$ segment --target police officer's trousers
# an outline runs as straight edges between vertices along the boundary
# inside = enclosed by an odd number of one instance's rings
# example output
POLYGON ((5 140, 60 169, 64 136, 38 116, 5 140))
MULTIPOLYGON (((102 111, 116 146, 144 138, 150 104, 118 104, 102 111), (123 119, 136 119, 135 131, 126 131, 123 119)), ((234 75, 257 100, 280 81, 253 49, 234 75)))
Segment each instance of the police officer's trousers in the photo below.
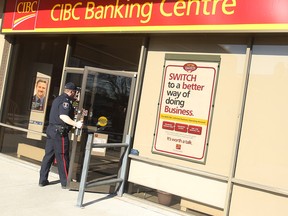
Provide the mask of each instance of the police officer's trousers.
POLYGON ((62 186, 66 186, 67 182, 68 173, 69 167, 69 142, 68 135, 61 136, 57 131, 55 126, 51 125, 49 125, 47 129, 47 139, 45 149, 45 154, 43 158, 41 166, 39 183, 41 183, 48 179, 48 177, 50 169, 55 157, 56 157, 57 164, 60 181, 62 186))

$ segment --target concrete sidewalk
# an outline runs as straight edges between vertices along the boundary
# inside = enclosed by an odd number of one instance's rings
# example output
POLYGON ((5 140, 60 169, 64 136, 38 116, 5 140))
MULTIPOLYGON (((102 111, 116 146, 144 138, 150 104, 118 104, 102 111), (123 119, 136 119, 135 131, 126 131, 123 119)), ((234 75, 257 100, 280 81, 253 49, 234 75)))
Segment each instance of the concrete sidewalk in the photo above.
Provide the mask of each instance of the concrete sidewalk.
MULTIPOLYGON (((87 216, 91 215, 108 216, 148 216, 164 216, 187 215, 187 214, 171 210, 152 203, 150 203, 127 196, 120 197, 107 194, 91 193, 85 193, 84 198, 84 208, 80 208, 76 206, 78 191, 70 191, 61 188, 59 183, 50 185, 43 187, 38 187, 39 169, 40 167, 34 164, 29 163, 0 153, 0 177, 1 181, 0 188, 0 202, 1 216, 39 216, 52 215, 87 216)), ((58 181, 58 174, 51 173, 49 177, 49 181, 58 181)))

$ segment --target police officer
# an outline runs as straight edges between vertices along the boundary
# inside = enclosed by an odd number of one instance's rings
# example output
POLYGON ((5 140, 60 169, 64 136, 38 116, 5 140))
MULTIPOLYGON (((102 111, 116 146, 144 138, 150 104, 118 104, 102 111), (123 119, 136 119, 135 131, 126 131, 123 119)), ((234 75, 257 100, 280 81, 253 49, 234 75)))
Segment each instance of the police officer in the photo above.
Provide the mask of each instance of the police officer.
POLYGON ((73 121, 74 113, 74 109, 72 105, 73 100, 76 92, 76 87, 74 83, 70 82, 65 85, 64 93, 55 98, 52 104, 50 112, 49 120, 49 124, 46 131, 47 135, 47 139, 45 149, 45 154, 42 161, 40 173, 39 186, 45 186, 49 184, 48 177, 50 169, 55 157, 57 161, 58 171, 62 188, 66 188, 69 165, 69 142, 68 133, 72 127, 81 128, 83 123, 80 121, 73 121))

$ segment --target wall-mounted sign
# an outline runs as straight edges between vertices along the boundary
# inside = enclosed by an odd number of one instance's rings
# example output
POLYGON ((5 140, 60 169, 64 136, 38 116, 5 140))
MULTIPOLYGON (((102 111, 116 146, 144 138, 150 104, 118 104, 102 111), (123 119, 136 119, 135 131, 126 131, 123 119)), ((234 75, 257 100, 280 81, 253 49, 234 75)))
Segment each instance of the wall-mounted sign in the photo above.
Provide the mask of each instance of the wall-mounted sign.
POLYGON ((158 115, 152 152, 180 158, 204 162, 208 142, 209 132, 209 127, 211 118, 212 108, 217 78, 218 62, 199 62, 173 61, 167 60, 165 63, 158 115))
MULTIPOLYGON (((93 144, 103 144, 107 143, 108 139, 108 134, 94 133, 93 142, 93 144)), ((106 152, 106 148, 104 147, 102 148, 92 148, 91 154, 94 155, 101 156, 105 156, 106 152)))
POLYGON ((121 32, 130 31, 140 32, 183 31, 256 31, 287 31, 288 25, 288 14, 287 12, 288 4, 287 0, 214 0, 152 0, 150 1, 142 0, 51 0, 47 1, 33 0, 7 0, 4 15, 4 20, 2 24, 2 32, 6 33, 39 32, 37 33, 50 32, 113 32, 117 31, 121 32))

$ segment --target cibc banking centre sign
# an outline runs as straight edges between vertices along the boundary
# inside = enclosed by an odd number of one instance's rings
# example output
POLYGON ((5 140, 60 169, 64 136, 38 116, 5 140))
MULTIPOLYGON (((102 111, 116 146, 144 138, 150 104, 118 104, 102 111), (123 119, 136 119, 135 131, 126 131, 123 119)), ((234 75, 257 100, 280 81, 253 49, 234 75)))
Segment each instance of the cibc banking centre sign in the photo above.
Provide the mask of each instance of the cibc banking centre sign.
POLYGON ((14 33, 33 32, 37 33, 50 32, 159 32, 189 32, 194 31, 205 32, 214 31, 240 32, 259 31, 263 32, 267 31, 286 32, 288 29, 288 15, 287 11, 288 5, 288 0, 182 0, 81 0, 7 0, 2 27, 2 34, 14 33))

